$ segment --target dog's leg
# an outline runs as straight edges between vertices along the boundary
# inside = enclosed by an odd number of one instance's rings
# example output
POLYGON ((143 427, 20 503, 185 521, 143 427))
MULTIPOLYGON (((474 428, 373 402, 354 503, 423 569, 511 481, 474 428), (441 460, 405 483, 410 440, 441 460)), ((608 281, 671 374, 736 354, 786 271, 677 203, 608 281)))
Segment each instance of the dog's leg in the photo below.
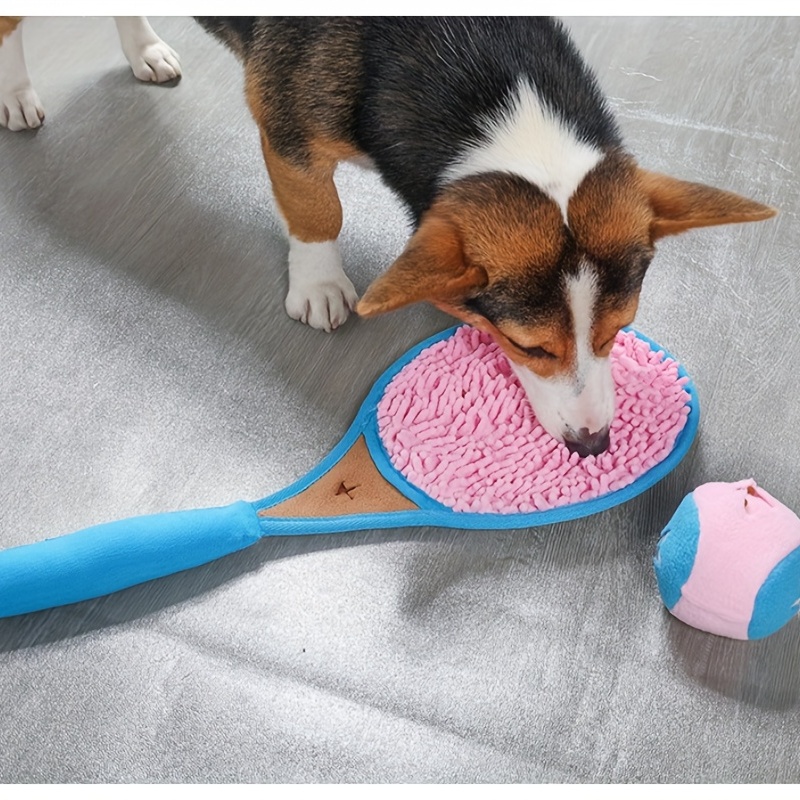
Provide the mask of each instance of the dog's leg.
POLYGON ((181 70, 177 54, 163 41, 154 32, 146 17, 114 17, 124 55, 130 64, 134 74, 139 80, 160 83, 181 77, 181 70))
POLYGON ((333 177, 337 162, 335 158, 318 156, 306 167, 298 167, 275 154, 262 130, 261 137, 263 153, 277 204, 288 230, 289 242, 288 275, 290 284, 284 305, 289 316, 313 327, 330 332, 344 323, 359 297, 343 269, 337 240, 342 224, 342 210, 333 177))
POLYGON ((32 86, 25 62, 22 40, 21 17, 0 17, 0 125, 15 131, 39 128, 45 116, 41 101, 32 86))

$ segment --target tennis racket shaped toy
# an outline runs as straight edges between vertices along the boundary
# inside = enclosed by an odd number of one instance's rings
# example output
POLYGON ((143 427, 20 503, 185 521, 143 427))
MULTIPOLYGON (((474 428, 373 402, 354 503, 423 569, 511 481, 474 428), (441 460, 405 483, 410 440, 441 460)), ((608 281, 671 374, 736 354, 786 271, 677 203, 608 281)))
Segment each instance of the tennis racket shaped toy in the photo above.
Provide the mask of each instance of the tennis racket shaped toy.
POLYGON ((697 429, 699 410, 692 382, 673 358, 645 336, 629 329, 619 332, 611 356, 618 403, 607 452, 581 459, 543 431, 501 351, 488 335, 465 325, 439 333, 407 352, 377 380, 343 439, 320 464, 291 486, 255 503, 240 501, 226 507, 172 512, 101 524, 84 530, 0 552, 0 618, 94 598, 209 562, 252 545, 263 537, 326 533, 423 525, 470 529, 524 528, 572 519, 602 511, 640 494, 670 472, 688 451, 697 429))

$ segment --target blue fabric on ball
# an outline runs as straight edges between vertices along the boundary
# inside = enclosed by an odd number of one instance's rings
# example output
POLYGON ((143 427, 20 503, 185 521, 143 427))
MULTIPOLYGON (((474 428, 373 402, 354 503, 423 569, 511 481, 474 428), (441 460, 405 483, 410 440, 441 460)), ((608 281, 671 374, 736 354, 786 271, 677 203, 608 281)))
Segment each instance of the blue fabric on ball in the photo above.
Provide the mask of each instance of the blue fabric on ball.
POLYGON ((772 570, 756 596, 753 612, 748 628, 748 639, 757 639, 765 637, 775 632, 783 626, 800 611, 798 604, 800 596, 800 548, 797 548, 780 561, 772 570))
POLYGON ((688 579, 693 567, 697 553, 700 531, 699 513, 692 494, 688 494, 684 499, 662 532, 653 562, 660 594, 664 603, 671 610, 681 597, 681 589, 688 579))

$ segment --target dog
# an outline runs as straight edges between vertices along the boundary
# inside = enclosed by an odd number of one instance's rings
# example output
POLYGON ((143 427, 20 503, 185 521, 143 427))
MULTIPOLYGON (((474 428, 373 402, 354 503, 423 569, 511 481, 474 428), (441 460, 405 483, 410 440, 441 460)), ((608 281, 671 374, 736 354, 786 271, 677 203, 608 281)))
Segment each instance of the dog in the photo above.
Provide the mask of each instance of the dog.
POLYGON ((244 65, 246 100, 259 129, 263 154, 275 197, 289 233, 287 312, 294 318, 328 331, 345 321, 350 310, 368 318, 423 300, 490 334, 506 354, 543 428, 582 457, 607 450, 614 411, 614 391, 609 356, 617 332, 635 319, 642 283, 659 238, 703 226, 764 220, 777 213, 773 208, 726 191, 643 170, 624 146, 617 126, 596 81, 560 22, 547 18, 252 18, 197 17, 199 23, 234 51, 244 65), (338 161, 367 159, 408 207, 415 229, 402 255, 367 288, 360 302, 342 267, 337 241, 343 217, 333 177, 338 161))
MULTIPOLYGON (((0 125, 12 131, 32 130, 41 126, 45 118, 43 106, 32 84, 27 70, 22 39, 22 17, 0 17, 0 125)), ((173 49, 158 37, 145 17, 114 17, 123 52, 137 78, 142 81, 161 83, 181 78, 181 69, 178 56, 173 49)))
MULTIPOLYGON (((367 318, 423 300, 492 335, 507 356, 545 430, 581 456, 596 455, 608 448, 615 399, 609 357, 616 333, 634 320, 643 280, 659 238, 703 226, 764 220, 775 215, 775 209, 732 193, 644 170, 628 151, 596 81, 560 22, 549 18, 310 18, 196 17, 202 26, 229 47, 243 63, 246 99, 259 130, 263 154, 275 198, 289 237, 287 313, 312 327, 332 331, 354 311, 367 318), (415 229, 402 255, 368 287, 361 301, 344 271, 337 242, 343 215, 333 178, 337 164, 344 159, 372 166, 407 206, 415 229)), ((11 128, 37 127, 44 115, 27 76, 17 22, 5 17, 0 26, 0 115, 11 128)), ((180 75, 177 59, 142 18, 116 19, 123 48, 138 78, 163 81, 180 75)))

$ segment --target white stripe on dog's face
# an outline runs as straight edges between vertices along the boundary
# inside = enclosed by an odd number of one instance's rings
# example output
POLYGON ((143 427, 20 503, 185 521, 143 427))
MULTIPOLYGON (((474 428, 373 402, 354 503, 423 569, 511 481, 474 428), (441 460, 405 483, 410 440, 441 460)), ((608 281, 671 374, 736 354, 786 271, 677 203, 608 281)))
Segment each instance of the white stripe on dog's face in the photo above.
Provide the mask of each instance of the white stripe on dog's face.
POLYGON ((596 357, 592 344, 592 329, 598 292, 596 272, 592 266, 584 261, 577 275, 566 278, 564 287, 565 297, 571 316, 574 339, 574 359, 567 372, 551 378, 543 378, 521 365, 511 362, 512 367, 526 392, 538 420, 545 430, 559 440, 570 439, 575 440, 584 428, 590 433, 596 433, 610 426, 615 411, 615 394, 609 358, 596 357))
POLYGON ((485 121, 486 140, 467 149, 458 161, 447 168, 442 177, 444 183, 472 175, 497 171, 515 174, 534 184, 557 203, 566 223, 568 202, 588 172, 592 170, 603 157, 603 152, 578 139, 574 132, 541 100, 535 89, 526 81, 520 79, 511 103, 500 115, 485 121))

